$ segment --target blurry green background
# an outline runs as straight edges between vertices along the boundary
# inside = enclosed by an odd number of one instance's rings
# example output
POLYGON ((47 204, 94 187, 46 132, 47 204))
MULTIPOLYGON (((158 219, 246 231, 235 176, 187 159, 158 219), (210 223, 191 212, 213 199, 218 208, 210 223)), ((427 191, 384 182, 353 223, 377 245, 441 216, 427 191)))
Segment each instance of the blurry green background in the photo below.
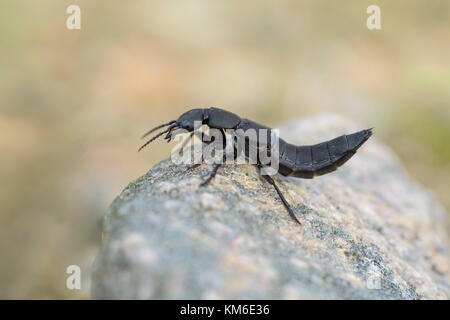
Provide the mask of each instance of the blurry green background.
POLYGON ((90 269, 101 242, 101 219, 111 201, 132 180, 145 173, 158 161, 168 157, 171 146, 163 142, 155 142, 146 152, 136 153, 140 135, 152 126, 174 118, 192 106, 219 106, 272 127, 288 119, 313 113, 330 111, 353 118, 364 127, 375 126, 377 138, 394 149, 412 176, 433 191, 446 207, 450 209, 450 1, 297 1, 213 1, 209 0, 135 1, 32 1, 2 0, 0 6, 0 226, 0 298, 88 298, 90 269), (82 291, 70 291, 65 287, 66 267, 74 263, 82 267, 82 291), (371 3, 381 6, 382 30, 368 31, 366 9, 371 3), (81 30, 68 30, 66 9, 71 3, 81 6, 81 30))

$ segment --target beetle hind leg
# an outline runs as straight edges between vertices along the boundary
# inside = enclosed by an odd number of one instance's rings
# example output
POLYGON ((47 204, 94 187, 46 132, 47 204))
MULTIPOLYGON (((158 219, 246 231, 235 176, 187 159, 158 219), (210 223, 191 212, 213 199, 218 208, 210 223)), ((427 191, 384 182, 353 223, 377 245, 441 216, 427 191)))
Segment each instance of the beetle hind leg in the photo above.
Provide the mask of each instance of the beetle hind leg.
POLYGON ((281 191, 276 184, 272 178, 268 175, 262 175, 262 177, 274 187, 278 195, 283 203, 285 207, 289 213, 292 219, 298 223, 300 226, 301 224, 299 220, 298 220, 289 204, 283 195, 281 191))

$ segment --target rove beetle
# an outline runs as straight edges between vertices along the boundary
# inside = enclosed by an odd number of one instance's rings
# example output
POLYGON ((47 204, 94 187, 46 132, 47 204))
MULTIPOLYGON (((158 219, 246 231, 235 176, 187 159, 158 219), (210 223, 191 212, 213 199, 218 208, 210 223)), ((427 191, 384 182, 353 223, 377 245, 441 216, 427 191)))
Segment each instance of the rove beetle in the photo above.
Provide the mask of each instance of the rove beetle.
MULTIPOLYGON (((288 143, 279 137, 279 173, 284 176, 290 176, 308 179, 334 171, 352 157, 360 146, 372 135, 372 129, 367 129, 352 134, 340 136, 331 140, 313 145, 305 146, 298 146, 288 143)), ((193 135, 195 130, 194 122, 198 122, 211 128, 219 129, 224 136, 227 129, 231 129, 235 130, 242 129, 244 132, 249 129, 266 129, 270 133, 271 128, 262 125, 247 119, 242 119, 238 115, 222 109, 212 107, 210 108, 199 108, 190 110, 181 115, 177 120, 173 120, 158 126, 152 129, 142 136, 144 137, 158 129, 169 126, 164 130, 156 135, 139 148, 139 151, 153 141, 166 133, 165 139, 169 142, 179 133, 188 131, 193 135)), ((274 187, 281 200, 291 216, 297 223, 301 224, 295 215, 291 207, 270 175, 262 174, 263 178, 274 187)), ((215 164, 210 176, 200 185, 205 187, 215 176, 219 168, 223 163, 215 164)), ((264 165, 257 160, 256 165, 260 168, 264 165)), ((213 142, 211 141, 201 141, 207 143, 213 142)))

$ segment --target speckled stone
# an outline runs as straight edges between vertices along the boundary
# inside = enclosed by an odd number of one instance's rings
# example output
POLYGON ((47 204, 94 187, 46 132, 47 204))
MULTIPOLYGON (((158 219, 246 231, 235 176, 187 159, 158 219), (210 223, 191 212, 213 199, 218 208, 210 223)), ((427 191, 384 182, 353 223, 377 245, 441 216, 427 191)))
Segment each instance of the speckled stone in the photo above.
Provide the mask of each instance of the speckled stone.
MULTIPOLYGON (((336 172, 309 180, 276 176, 276 180, 303 226, 298 225, 291 219, 271 186, 260 177, 255 166, 230 164, 221 168, 212 183, 203 189, 198 187, 211 171, 212 166, 204 165, 189 171, 185 165, 176 166, 169 160, 164 160, 127 187, 113 202, 105 217, 103 246, 95 264, 92 282, 92 297, 99 299, 410 299, 448 299, 450 285, 448 236, 445 227, 446 214, 430 193, 411 181, 391 151, 377 141, 372 137, 354 157, 336 172)), ((312 144, 363 128, 338 116, 323 115, 291 121, 280 128, 280 135, 291 143, 312 144)))

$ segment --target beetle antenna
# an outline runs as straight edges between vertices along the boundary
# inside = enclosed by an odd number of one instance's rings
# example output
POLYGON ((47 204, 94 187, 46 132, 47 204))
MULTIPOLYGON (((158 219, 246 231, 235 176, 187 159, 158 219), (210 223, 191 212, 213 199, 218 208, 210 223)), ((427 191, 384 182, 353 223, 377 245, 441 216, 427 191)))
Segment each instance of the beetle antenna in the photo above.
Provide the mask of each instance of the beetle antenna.
POLYGON ((169 122, 168 123, 162 124, 150 130, 141 137, 141 139, 145 137, 156 130, 172 124, 176 122, 177 121, 173 120, 169 122))
POLYGON ((173 129, 176 125, 174 124, 173 123, 170 127, 163 131, 159 133, 155 136, 153 137, 149 140, 143 145, 138 149, 138 153, 140 151, 149 144, 156 139, 162 135, 168 132, 173 129))

